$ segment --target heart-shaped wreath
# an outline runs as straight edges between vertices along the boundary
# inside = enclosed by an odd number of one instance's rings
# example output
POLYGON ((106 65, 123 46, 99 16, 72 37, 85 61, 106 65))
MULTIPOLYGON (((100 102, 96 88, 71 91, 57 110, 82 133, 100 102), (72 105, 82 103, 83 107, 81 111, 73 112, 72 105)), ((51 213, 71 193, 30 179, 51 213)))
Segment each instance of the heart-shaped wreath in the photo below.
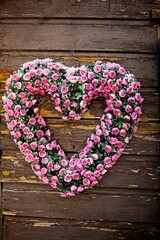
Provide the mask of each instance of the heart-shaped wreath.
POLYGON ((35 174, 44 182, 49 184, 54 188, 58 189, 63 197, 72 196, 96 185, 109 168, 113 166, 122 153, 126 145, 137 130, 136 124, 140 119, 141 110, 140 106, 143 100, 139 92, 140 84, 135 78, 134 75, 128 72, 117 63, 104 62, 98 61, 87 66, 73 67, 69 68, 60 63, 56 63, 51 59, 37 60, 25 63, 19 70, 9 77, 6 83, 6 93, 3 97, 5 116, 9 130, 20 150, 26 157, 26 161, 31 163, 31 166, 35 174), (88 107, 94 99, 103 98, 106 107, 95 130, 87 140, 84 148, 68 160, 59 144, 55 140, 51 140, 51 134, 44 120, 40 115, 38 111, 38 104, 41 98, 47 94, 55 105, 55 109, 63 114, 63 119, 70 120, 79 120, 82 113, 88 110, 88 107))

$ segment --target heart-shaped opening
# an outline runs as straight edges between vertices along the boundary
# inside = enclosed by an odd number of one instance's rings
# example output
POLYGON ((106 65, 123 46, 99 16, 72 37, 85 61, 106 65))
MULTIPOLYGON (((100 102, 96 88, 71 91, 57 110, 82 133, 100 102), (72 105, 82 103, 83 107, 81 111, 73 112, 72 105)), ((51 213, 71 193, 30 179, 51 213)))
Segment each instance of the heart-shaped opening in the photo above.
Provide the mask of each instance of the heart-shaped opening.
POLYGON ((63 120, 61 114, 55 110, 52 102, 45 98, 44 98, 43 102, 40 104, 39 108, 39 112, 41 116, 45 119, 45 121, 51 132, 52 139, 56 139, 57 141, 65 152, 68 159, 80 149, 84 148, 87 139, 95 129, 99 122, 100 118, 102 115, 104 111, 105 107, 104 102, 101 100, 103 99, 94 101, 93 102, 90 106, 88 111, 82 114, 81 119, 77 120, 69 121, 63 120))
MULTIPOLYGON (((110 167, 112 167, 121 155, 126 145, 132 137, 132 135, 137 129, 136 124, 140 119, 141 110, 140 106, 143 100, 139 92, 140 84, 133 75, 128 72, 118 64, 107 62, 107 63, 98 61, 87 66, 83 66, 76 68, 69 68, 59 63, 54 63, 51 59, 37 60, 26 63, 6 81, 6 94, 3 98, 6 119, 8 128, 13 136, 15 143, 19 146, 20 150, 26 157, 26 161, 30 162, 33 170, 38 177, 44 182, 49 184, 54 188, 58 188, 62 193, 63 197, 74 195, 97 184, 110 167), (55 105, 55 109, 62 114, 63 119, 72 121, 70 126, 75 129, 76 141, 82 141, 82 131, 79 135, 74 120, 79 120, 84 112, 85 113, 94 101, 101 98, 105 106, 104 110, 94 130, 86 140, 81 149, 71 156, 70 160, 67 158, 63 149, 55 140, 51 138, 51 133, 47 126, 44 118, 40 115, 38 106, 45 95, 48 95, 55 105)), ((68 121, 64 124, 63 120, 53 119, 54 124, 59 124, 59 131, 53 131, 56 139, 59 138, 58 134, 64 136, 66 131, 65 125, 69 126, 68 121)), ((65 142, 69 145, 73 137, 68 140, 67 138, 59 139, 66 150, 65 142)), ((88 121, 83 126, 87 131, 91 127, 91 132, 95 123, 93 119, 92 126, 88 125, 88 121)), ((80 146, 80 142, 73 146, 72 152, 75 152, 77 145, 80 146)), ((90 108, 94 110, 94 105, 90 108)), ((98 108, 99 113, 102 111, 98 108)), ((48 110, 44 110, 45 114, 48 110)), ((84 135, 86 139, 86 131, 84 135)))

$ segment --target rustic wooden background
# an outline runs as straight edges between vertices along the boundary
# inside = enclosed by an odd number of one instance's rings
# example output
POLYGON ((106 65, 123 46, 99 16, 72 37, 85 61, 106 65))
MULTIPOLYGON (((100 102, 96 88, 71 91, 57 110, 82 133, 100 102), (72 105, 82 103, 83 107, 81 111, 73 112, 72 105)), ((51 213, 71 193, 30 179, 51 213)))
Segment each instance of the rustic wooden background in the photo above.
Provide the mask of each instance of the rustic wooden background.
MULTIPOLYGON (((2 240, 63 240, 83 239, 88 240, 153 240, 160 240, 159 190, 160 186, 159 145, 158 134, 159 130, 158 121, 159 114, 158 103, 158 79, 159 75, 158 64, 158 34, 160 34, 159 22, 160 16, 160 0, 154 0, 63 0, 0 0, 0 48, 1 52, 0 59, 0 75, 1 91, 3 95, 5 81, 11 72, 19 68, 22 63, 37 58, 51 57, 61 61, 69 66, 92 62, 100 59, 108 61, 116 61, 135 74, 142 84, 142 94, 145 99, 143 106, 143 114, 138 132, 133 139, 116 165, 95 188, 79 195, 74 198, 64 199, 60 198, 55 191, 48 186, 37 180, 29 166, 24 160, 8 131, 5 124, 2 109, 1 146, 1 194, 2 216, 2 240)), ((50 103, 44 102, 41 108, 41 113, 46 119, 53 133, 60 142, 69 157, 74 152, 83 147, 87 137, 94 128, 102 112, 102 108, 100 102, 95 102, 88 113, 84 114, 81 121, 70 123, 64 122, 50 103)))

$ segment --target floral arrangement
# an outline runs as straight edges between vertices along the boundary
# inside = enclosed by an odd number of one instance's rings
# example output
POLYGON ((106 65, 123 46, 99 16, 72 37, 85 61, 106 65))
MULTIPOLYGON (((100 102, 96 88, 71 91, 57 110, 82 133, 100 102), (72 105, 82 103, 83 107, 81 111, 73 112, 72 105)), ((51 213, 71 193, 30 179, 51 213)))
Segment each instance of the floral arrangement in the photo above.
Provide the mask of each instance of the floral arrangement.
POLYGON ((26 157, 26 161, 30 163, 35 174, 44 182, 59 190, 62 197, 73 196, 77 193, 93 187, 116 162, 131 139, 133 133, 137 132, 137 124, 140 119, 142 98, 139 92, 140 84, 132 74, 116 63, 98 61, 87 66, 73 67, 69 68, 60 63, 56 63, 51 59, 37 60, 25 63, 19 70, 9 77, 6 83, 6 92, 3 98, 6 122, 9 130, 20 150, 26 157), (55 105, 55 109, 63 115, 62 119, 69 120, 79 120, 83 112, 87 111, 92 101, 98 98, 102 98, 106 106, 103 114, 95 130, 87 140, 84 148, 72 156, 70 160, 66 157, 64 152, 60 146, 56 141, 51 139, 51 132, 47 127, 44 118, 40 116, 38 109, 41 98, 48 94, 55 105))

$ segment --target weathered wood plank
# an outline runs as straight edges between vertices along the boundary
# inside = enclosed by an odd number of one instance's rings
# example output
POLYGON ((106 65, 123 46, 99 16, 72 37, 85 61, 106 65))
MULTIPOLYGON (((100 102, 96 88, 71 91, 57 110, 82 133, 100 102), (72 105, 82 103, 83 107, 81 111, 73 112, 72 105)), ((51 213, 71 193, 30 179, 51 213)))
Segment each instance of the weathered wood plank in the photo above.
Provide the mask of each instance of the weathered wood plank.
MULTIPOLYGON (((61 145, 63 149, 67 152, 76 152, 84 147, 85 143, 87 139, 93 131, 95 127, 98 122, 95 120, 81 120, 78 122, 72 124, 60 119, 49 119, 48 125, 51 131, 53 138, 55 137, 61 145)), ((157 156, 159 153, 159 126, 152 124, 143 124, 139 130, 135 135, 129 144, 126 148, 124 154, 139 155, 153 155, 157 156)), ((2 128, 2 135, 0 136, 1 142, 1 147, 5 150, 15 150, 19 151, 17 146, 15 144, 12 137, 6 129, 6 126, 4 130, 2 128)))
POLYGON ((103 51, 118 52, 157 52, 158 47, 157 36, 157 25, 150 22, 115 21, 75 20, 69 21, 71 20, 33 20, 31 21, 27 20, 22 22, 21 20, 1 20, 0 31, 2 40, 0 44, 0 50, 37 50, 42 51, 47 50, 52 51, 56 50, 57 51, 98 51, 105 52, 103 51), (10 41, 10 39, 14 39, 14 41, 10 41))
MULTIPOLYGON (((103 180, 101 180, 98 186, 100 187, 119 188, 126 188, 147 189, 160 189, 160 175, 159 177, 160 169, 158 161, 160 159, 157 157, 147 157, 127 156, 123 155, 118 161, 116 165, 111 169, 107 173, 103 180)), ((34 183, 43 184, 34 174, 31 169, 29 164, 25 162, 23 155, 18 152, 14 151, 7 151, 2 154, 1 160, 2 164, 2 177, 3 175, 2 182, 13 182, 30 183, 34 183)))
POLYGON ((139 239, 144 240, 157 240, 160 236, 159 224, 156 225, 150 224, 139 223, 121 222, 87 221, 81 221, 58 219, 31 218, 26 217, 22 217, 6 216, 4 222, 4 240, 26 240, 30 239, 39 240, 45 240, 43 239, 52 240, 54 239, 59 240, 75 240, 73 239, 82 240, 80 239, 86 240, 90 239, 95 240, 111 240, 116 239, 131 240, 135 240, 139 239))
POLYGON ((82 220, 86 219, 91 220, 98 220, 103 219, 103 221, 117 221, 142 222, 159 223, 159 214, 158 210, 160 205, 159 196, 158 192, 153 191, 131 190, 119 189, 115 190, 111 190, 107 189, 102 191, 94 189, 95 190, 89 190, 85 193, 79 195, 73 198, 60 198, 58 194, 53 191, 48 185, 36 185, 36 189, 33 184, 4 183, 2 205, 4 215, 29 216, 39 216, 49 218, 61 218, 82 220))
POLYGON ((36 0, 32 0, 32 4, 28 1, 20 0, 22 1, 11 0, 13 1, 7 0, 2 0, 1 4, 0 17, 7 18, 111 18, 118 19, 116 18, 123 19, 149 19, 151 10, 159 7, 159 0, 146 1, 142 1, 134 0, 128 4, 128 0, 122 1, 111 0, 113 1, 105 0, 98 1, 96 0, 83 1, 81 0, 72 0, 66 1, 60 0, 44 1, 40 0, 38 5, 36 0))
MULTIPOLYGON (((9 71, 9 74, 14 71, 20 68, 20 67, 24 62, 31 61, 37 58, 42 58, 49 57, 55 59, 55 61, 59 61, 62 62, 68 66, 78 66, 81 64, 88 64, 95 61, 100 60, 109 61, 113 62, 113 61, 117 62, 123 66, 129 71, 135 74, 136 78, 141 81, 142 86, 153 87, 158 86, 159 79, 158 68, 159 67, 158 62, 158 56, 153 54, 140 54, 110 53, 85 53, 81 52, 77 53, 70 52, 66 53, 56 52, 42 52, 44 53, 36 52, 9 52, 2 51, 0 58, 0 63, 1 69, 9 71)), ((0 82, 5 82, 7 77, 4 71, 0 73, 0 82)))

